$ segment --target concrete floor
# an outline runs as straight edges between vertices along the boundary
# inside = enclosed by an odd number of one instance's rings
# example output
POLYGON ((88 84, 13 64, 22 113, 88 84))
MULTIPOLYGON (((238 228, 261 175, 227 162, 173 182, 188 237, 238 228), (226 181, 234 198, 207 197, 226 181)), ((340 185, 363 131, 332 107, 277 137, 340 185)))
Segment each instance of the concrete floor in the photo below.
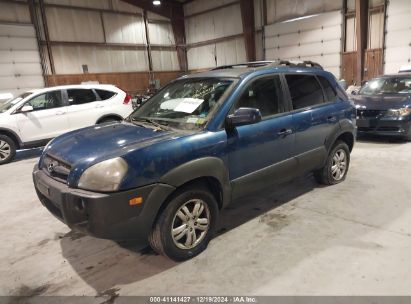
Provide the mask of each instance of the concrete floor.
POLYGON ((154 254, 150 250, 93 238, 72 232, 44 209, 37 199, 31 182, 31 171, 40 151, 23 152, 15 162, 0 167, 0 229, 1 233, 0 252, 0 295, 89 295, 101 297, 120 295, 299 295, 411 295, 411 267, 411 143, 368 140, 358 142, 352 155, 351 167, 347 180, 338 186, 319 187, 311 177, 298 179, 292 183, 238 201, 222 214, 219 234, 210 244, 206 252, 188 262, 176 263, 154 254))

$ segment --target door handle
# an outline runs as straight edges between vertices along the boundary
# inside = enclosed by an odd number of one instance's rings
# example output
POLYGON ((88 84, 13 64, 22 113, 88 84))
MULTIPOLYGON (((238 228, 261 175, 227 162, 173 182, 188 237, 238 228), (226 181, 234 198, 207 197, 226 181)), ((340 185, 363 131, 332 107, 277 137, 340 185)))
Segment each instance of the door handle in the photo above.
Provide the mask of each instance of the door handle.
POLYGON ((327 116, 327 121, 331 122, 335 122, 337 120, 336 116, 329 116, 328 118, 327 116))
POLYGON ((96 105, 95 108, 103 108, 105 106, 103 105, 96 105))
POLYGON ((66 113, 67 112, 59 111, 54 114, 56 115, 65 115, 66 113))
POLYGON ((292 129, 281 129, 280 132, 277 133, 277 135, 281 136, 285 136, 289 135, 293 133, 292 129))

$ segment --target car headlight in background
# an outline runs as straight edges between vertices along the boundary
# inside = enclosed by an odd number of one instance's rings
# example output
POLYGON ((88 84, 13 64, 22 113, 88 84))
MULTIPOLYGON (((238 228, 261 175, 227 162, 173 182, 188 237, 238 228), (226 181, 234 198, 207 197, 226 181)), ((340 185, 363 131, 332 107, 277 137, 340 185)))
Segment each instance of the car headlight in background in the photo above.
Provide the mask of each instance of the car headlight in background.
POLYGON ((406 116, 411 114, 411 108, 401 108, 399 109, 392 109, 387 111, 385 116, 394 117, 401 117, 406 116))
POLYGON ((108 192, 117 191, 122 181, 128 170, 128 164, 123 158, 118 157, 116 158, 110 159, 96 164, 88 168, 82 175, 79 181, 78 187, 85 190, 108 192))

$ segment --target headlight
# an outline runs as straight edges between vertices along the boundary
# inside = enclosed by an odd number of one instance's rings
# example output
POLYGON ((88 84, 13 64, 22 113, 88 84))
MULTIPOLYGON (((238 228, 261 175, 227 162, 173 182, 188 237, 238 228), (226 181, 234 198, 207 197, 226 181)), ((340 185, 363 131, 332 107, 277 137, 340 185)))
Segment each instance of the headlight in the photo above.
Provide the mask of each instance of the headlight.
POLYGON ((96 164, 87 169, 82 175, 77 186, 82 189, 96 191, 109 192, 118 190, 121 182, 126 174, 128 170, 128 166, 126 161, 119 157, 113 159, 107 160, 96 164))
POLYGON ((392 109, 387 111, 386 116, 395 117, 401 117, 406 116, 411 114, 411 108, 401 108, 399 109, 392 109))

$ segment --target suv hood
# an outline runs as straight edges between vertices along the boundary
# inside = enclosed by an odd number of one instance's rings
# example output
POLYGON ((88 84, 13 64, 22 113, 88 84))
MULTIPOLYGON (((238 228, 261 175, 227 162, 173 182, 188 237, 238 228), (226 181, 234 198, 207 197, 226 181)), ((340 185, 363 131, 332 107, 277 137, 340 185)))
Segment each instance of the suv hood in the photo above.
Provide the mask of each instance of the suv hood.
POLYGON ((364 109, 378 110, 382 110, 397 109, 411 106, 411 95, 387 94, 382 95, 374 95, 370 96, 364 95, 356 95, 351 98, 355 105, 359 106, 364 109))
POLYGON ((93 126, 68 133, 54 139, 46 148, 43 154, 48 154, 66 163, 76 170, 82 171, 88 167, 94 164, 110 158, 122 156, 125 154, 159 141, 172 139, 184 135, 173 131, 157 131, 153 129, 137 126, 131 123, 125 122, 120 123, 112 123, 93 126))

